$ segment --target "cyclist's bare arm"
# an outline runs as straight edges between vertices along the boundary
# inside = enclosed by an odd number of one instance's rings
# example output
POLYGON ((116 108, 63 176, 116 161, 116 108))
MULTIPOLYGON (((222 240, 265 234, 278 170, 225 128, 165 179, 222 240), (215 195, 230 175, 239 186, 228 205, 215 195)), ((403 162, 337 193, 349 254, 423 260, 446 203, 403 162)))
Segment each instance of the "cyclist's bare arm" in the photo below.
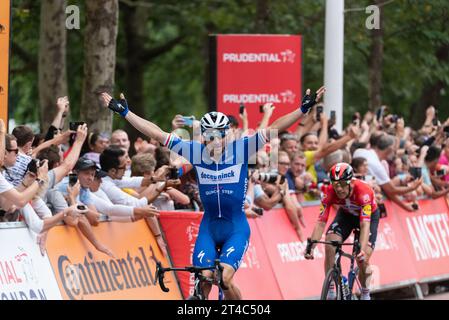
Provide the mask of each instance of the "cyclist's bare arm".
POLYGON ((361 221, 360 224, 360 242, 362 250, 364 250, 368 244, 370 229, 370 221, 361 221))
POLYGON ((125 118, 129 123, 139 131, 149 137, 153 138, 157 140, 161 143, 164 144, 165 141, 168 135, 169 134, 158 127, 158 126, 151 122, 142 118, 135 114, 129 111, 125 118))
MULTIPOLYGON (((324 232, 326 224, 325 222, 318 221, 312 233, 311 239, 314 240, 320 240, 324 232)), ((314 245, 315 247, 315 244, 314 245)))
MULTIPOLYGON (((153 123, 138 116, 130 111, 129 110, 124 118, 139 131, 149 137, 153 138, 157 140, 163 144, 168 135, 169 134, 163 131, 163 130, 153 123)), ((112 99, 112 97, 107 93, 102 93, 101 98, 103 106, 107 108, 112 99)))

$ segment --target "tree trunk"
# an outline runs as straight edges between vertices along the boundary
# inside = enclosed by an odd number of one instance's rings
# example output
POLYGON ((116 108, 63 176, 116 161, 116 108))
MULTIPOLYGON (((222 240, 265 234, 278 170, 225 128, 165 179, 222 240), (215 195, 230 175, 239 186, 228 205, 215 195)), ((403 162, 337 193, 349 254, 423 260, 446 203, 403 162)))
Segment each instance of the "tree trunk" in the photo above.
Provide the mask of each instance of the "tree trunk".
MULTIPOLYGON (((125 85, 124 92, 132 110, 136 114, 145 118, 144 85, 144 76, 146 61, 143 61, 142 56, 145 49, 145 45, 148 41, 148 36, 146 27, 149 16, 149 9, 140 7, 123 5, 120 9, 123 9, 123 16, 125 36, 127 44, 126 49, 126 58, 125 85)), ((128 133, 130 141, 134 141, 142 134, 126 121, 124 130, 128 133)))
POLYGON ((58 97, 67 95, 66 53, 66 31, 65 22, 66 16, 65 12, 66 4, 66 0, 42 0, 41 5, 40 28, 38 68, 38 79, 40 112, 40 127, 42 132, 46 132, 56 113, 56 102, 58 97))
MULTIPOLYGON (((425 115, 426 109, 431 105, 438 106, 441 98, 441 90, 446 87, 444 82, 440 80, 434 82, 426 85, 422 90, 421 95, 419 99, 416 103, 412 105, 410 114, 409 119, 412 128, 416 129, 420 128, 423 124, 425 120, 425 116, 415 116, 418 115, 425 115)), ((443 45, 437 50, 435 55, 439 61, 442 65, 446 64, 449 60, 449 45, 443 45)))
POLYGON ((369 110, 374 111, 381 106, 382 102, 381 100, 382 80, 383 54, 383 6, 379 5, 384 1, 382 0, 375 0, 373 4, 378 5, 379 9, 379 16, 380 20, 379 27, 381 28, 371 30, 371 43, 370 54, 368 59, 369 67, 369 102, 368 106, 369 110))
POLYGON ((255 28, 255 32, 258 33, 267 33, 268 29, 269 13, 269 0, 257 0, 256 5, 256 13, 255 28))
POLYGON ((112 130, 112 121, 113 113, 108 109, 102 107, 100 103, 99 94, 104 91, 113 95, 116 60, 116 42, 118 30, 118 0, 97 0, 95 1, 86 1, 86 21, 84 51, 84 72, 83 89, 81 107, 81 120, 87 122, 90 130, 95 130, 109 132, 112 130))

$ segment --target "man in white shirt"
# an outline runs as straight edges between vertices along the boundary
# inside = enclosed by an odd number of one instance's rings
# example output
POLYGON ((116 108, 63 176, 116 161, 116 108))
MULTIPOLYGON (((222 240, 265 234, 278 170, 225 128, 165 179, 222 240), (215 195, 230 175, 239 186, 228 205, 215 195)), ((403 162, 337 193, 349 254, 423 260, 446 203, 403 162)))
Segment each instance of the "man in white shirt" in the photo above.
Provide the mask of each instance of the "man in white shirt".
MULTIPOLYGON (((100 157, 101 170, 107 173, 107 176, 103 178, 100 188, 108 197, 112 203, 117 204, 136 207, 144 207, 151 203, 163 190, 158 190, 156 185, 149 186, 153 178, 134 177, 130 178, 124 178, 124 174, 126 169, 126 153, 122 148, 112 145, 103 151, 100 157), (122 190, 121 188, 137 188, 142 186, 149 187, 140 193, 141 198, 136 198, 122 190)), ((146 218, 146 220, 155 237, 158 238, 161 236, 161 231, 157 219, 155 216, 146 218)), ((166 254, 165 243, 162 246, 163 240, 160 244, 158 239, 157 239, 163 253, 166 254)), ((165 183, 164 188, 169 186, 167 181, 165 183)))
POLYGON ((95 162, 89 159, 82 157, 77 162, 74 170, 77 174, 81 187, 79 196, 79 200, 88 207, 93 206, 94 209, 101 213, 109 216, 114 221, 135 221, 147 217, 159 216, 157 209, 150 205, 139 207, 128 206, 124 205, 114 204, 108 199, 107 200, 99 197, 89 190, 90 186, 94 180, 95 175, 102 175, 106 174, 98 169, 95 162))
POLYGON ((411 186, 403 187, 395 186, 390 179, 389 174, 384 166, 382 165, 381 160, 389 160, 394 154, 395 137, 383 133, 378 139, 377 137, 375 144, 371 146, 373 149, 358 149, 353 153, 353 158, 361 157, 366 159, 368 163, 368 170, 370 174, 376 178, 376 181, 388 198, 397 204, 402 208, 408 211, 415 211, 411 203, 406 203, 400 200, 398 196, 414 191, 422 184, 422 178, 414 181, 409 185, 411 186))

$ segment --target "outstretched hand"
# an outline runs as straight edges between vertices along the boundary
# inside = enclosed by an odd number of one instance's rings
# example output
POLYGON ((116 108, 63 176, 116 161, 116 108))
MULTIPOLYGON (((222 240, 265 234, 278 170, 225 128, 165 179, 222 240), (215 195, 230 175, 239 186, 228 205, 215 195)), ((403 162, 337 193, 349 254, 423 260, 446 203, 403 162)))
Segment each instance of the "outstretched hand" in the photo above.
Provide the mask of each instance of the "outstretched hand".
POLYGON ((321 86, 312 96, 311 94, 311 90, 309 89, 306 90, 306 94, 303 98, 301 105, 301 111, 305 114, 307 114, 310 110, 316 103, 320 101, 321 98, 325 91, 325 86, 321 86))
POLYGON ((122 92, 120 95, 120 99, 117 100, 112 98, 108 93, 104 92, 101 95, 101 99, 103 107, 107 107, 113 111, 119 114, 123 117, 125 117, 129 111, 128 105, 124 95, 122 92))

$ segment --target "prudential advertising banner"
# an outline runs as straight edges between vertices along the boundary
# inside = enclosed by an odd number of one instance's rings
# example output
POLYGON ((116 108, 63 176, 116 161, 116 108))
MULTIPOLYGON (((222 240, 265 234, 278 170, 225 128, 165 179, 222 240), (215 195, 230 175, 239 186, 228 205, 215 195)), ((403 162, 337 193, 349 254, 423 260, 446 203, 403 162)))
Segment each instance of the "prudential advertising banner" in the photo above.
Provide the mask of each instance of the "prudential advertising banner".
POLYGON ((54 274, 47 256, 42 256, 38 246, 34 241, 27 228, 16 228, 12 229, 0 229, 0 242, 1 246, 0 253, 0 300, 58 300, 62 299, 54 274))
POLYGON ((239 108, 240 104, 244 105, 248 114, 249 128, 256 128, 264 115, 260 111, 260 106, 266 103, 273 103, 275 107, 271 120, 272 121, 298 108, 302 95, 302 37, 298 35, 266 35, 238 34, 236 35, 216 35, 210 37, 210 50, 211 54, 210 61, 211 69, 210 78, 211 88, 210 107, 226 114, 235 116, 241 124, 239 116, 239 108))

